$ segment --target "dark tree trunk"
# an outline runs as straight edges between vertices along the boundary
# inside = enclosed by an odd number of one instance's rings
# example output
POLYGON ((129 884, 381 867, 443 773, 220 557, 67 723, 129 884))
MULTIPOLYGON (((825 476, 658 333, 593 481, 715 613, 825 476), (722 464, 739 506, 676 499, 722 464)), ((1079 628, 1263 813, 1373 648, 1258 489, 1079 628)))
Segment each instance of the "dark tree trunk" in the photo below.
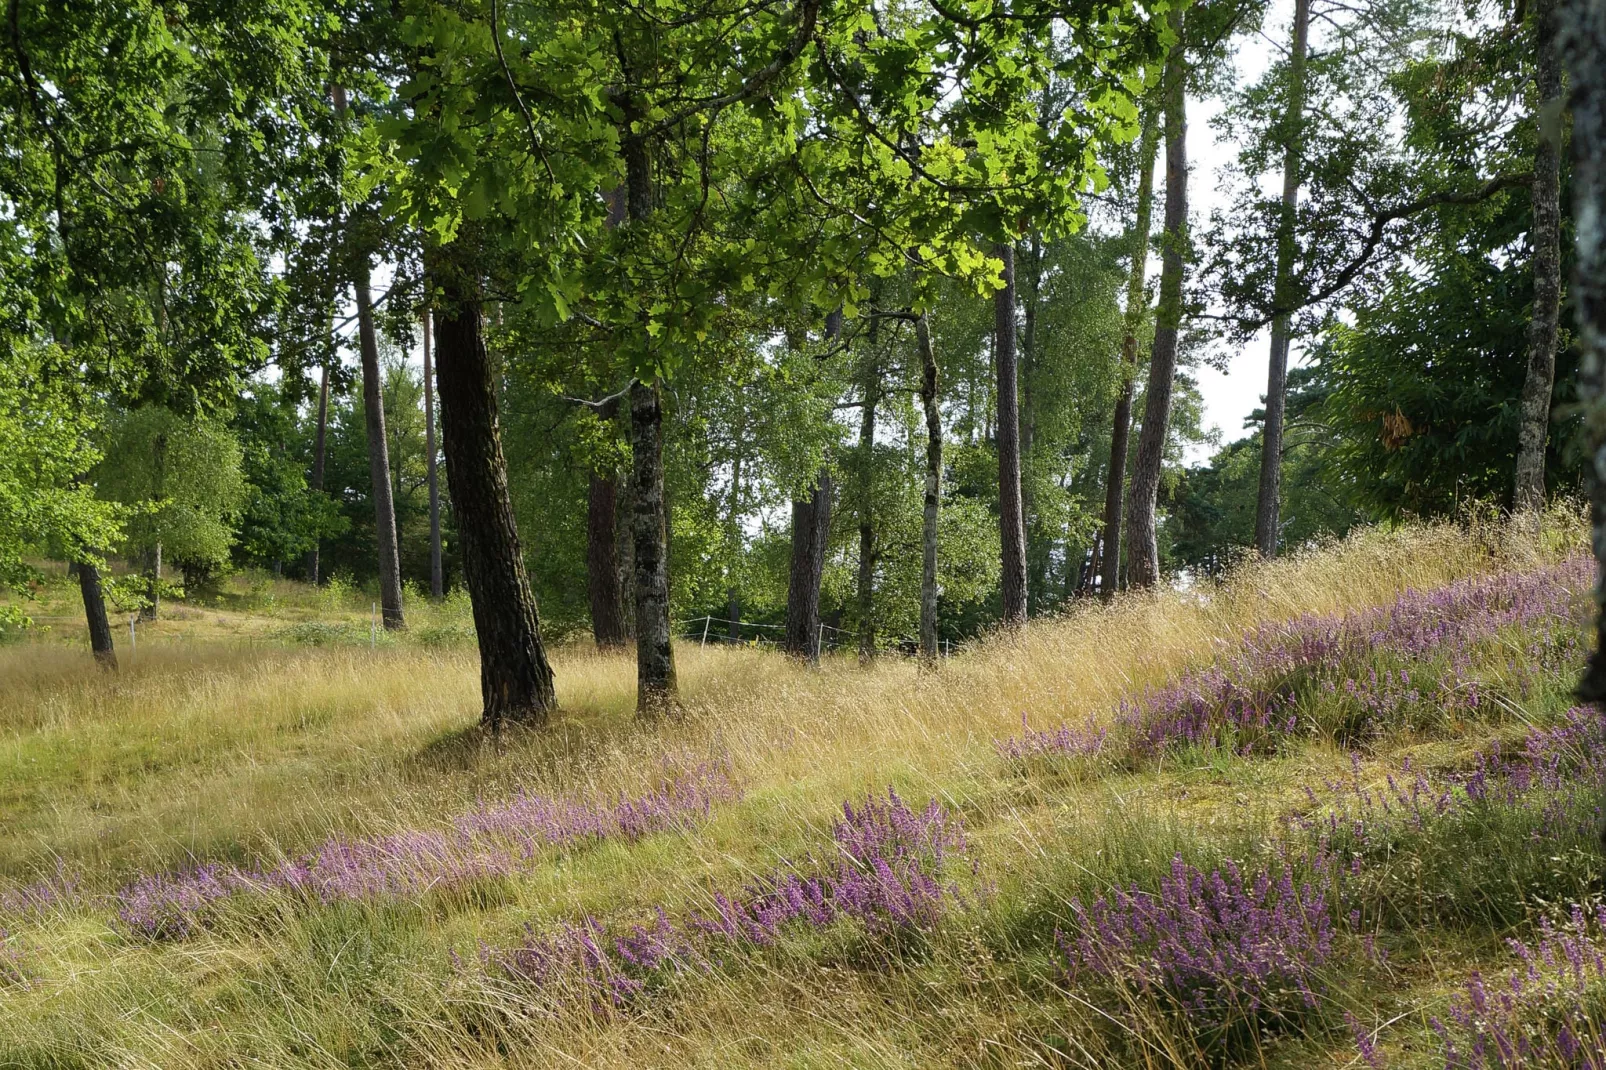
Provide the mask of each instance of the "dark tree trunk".
MULTIPOLYGON (((1278 227, 1273 307, 1285 307, 1293 303, 1292 273, 1297 250, 1295 231, 1301 161, 1305 76, 1310 0, 1295 0, 1286 122, 1288 130, 1285 148, 1281 214, 1278 227)), ((1286 314, 1274 318, 1272 325, 1256 516, 1255 544, 1262 558, 1275 557, 1279 540, 1280 483, 1285 417, 1287 364, 1290 341, 1290 317, 1286 314)))
POLYGON ((668 562, 667 510, 664 498, 662 403, 660 389, 637 381, 629 387, 630 429, 633 463, 632 509, 638 678, 637 716, 651 719, 673 710, 678 691, 672 643, 668 562))
POLYGON ((157 541, 152 551, 148 554, 146 559, 147 605, 141 607, 138 616, 141 622, 150 622, 158 619, 161 598, 160 591, 162 564, 162 543, 157 541))
POLYGON ((620 649, 628 645, 629 635, 625 621, 623 601, 620 595, 616 535, 618 524, 618 480, 616 472, 592 472, 590 479, 587 521, 587 566, 588 588, 594 640, 600 650, 620 649))
POLYGON ((1140 171, 1134 230, 1135 240, 1127 289, 1121 359, 1122 369, 1122 387, 1114 410, 1109 468, 1107 473, 1101 563, 1101 595, 1107 599, 1113 596, 1119 586, 1122 539, 1122 516, 1132 411, 1139 365, 1139 334, 1147 308, 1145 286, 1152 209, 1153 173, 1159 137, 1158 111, 1151 107, 1145 112, 1140 143, 1140 171))
POLYGON ((444 596, 444 587, 438 478, 438 459, 434 405, 435 387, 432 364, 432 326, 430 316, 426 310, 422 326, 424 397, 426 428, 426 456, 430 541, 430 586, 432 598, 439 599, 444 596))
POLYGON ((832 483, 828 469, 821 468, 808 498, 792 501, 791 561, 783 649, 787 653, 811 662, 818 662, 820 650, 820 620, 819 597, 830 528, 832 483))
POLYGON ((76 568, 87 621, 91 648, 96 661, 103 669, 115 671, 118 667, 111 630, 105 605, 98 568, 91 562, 80 561, 76 568))
POLYGON ((553 677, 541 639, 536 605, 528 581, 507 483, 506 464, 501 444, 495 383, 484 341, 482 312, 477 282, 448 248, 434 251, 427 269, 441 305, 434 310, 443 447, 448 483, 457 519, 463 576, 469 592, 480 653, 484 724, 495 731, 506 721, 544 725, 556 704, 553 677))
POLYGON ((1158 491, 1172 399, 1182 307, 1183 266, 1187 237, 1187 181, 1185 139, 1185 86, 1186 64, 1180 8, 1170 14, 1178 39, 1169 52, 1164 74, 1166 155, 1166 186, 1164 243, 1156 333, 1152 350, 1145 402, 1129 499, 1128 567, 1130 583, 1136 587, 1154 586, 1159 578, 1156 513, 1158 491))
POLYGON ((920 598, 920 656, 927 669, 936 667, 938 657, 937 615, 938 605, 937 558, 942 471, 942 431, 939 390, 939 372, 926 316, 923 312, 916 322, 917 343, 921 359, 921 383, 920 392, 927 434, 922 541, 922 576, 920 598))
POLYGON ((1047 594, 1050 560, 1054 537, 1046 532, 1038 516, 1033 492, 1034 452, 1038 405, 1037 380, 1039 363, 1037 332, 1044 254, 1041 234, 1034 232, 1026 248, 1026 258, 1020 355, 1020 450, 1022 470, 1022 501, 1027 543, 1028 593, 1028 615, 1039 612, 1047 594))
POLYGON ((1570 83, 1569 106, 1572 113, 1572 183, 1576 257, 1572 288, 1580 353, 1578 387, 1583 416, 1585 456, 1589 458, 1592 546, 1599 567, 1596 594, 1596 646, 1577 692, 1581 700, 1606 704, 1606 0, 1576 0, 1561 12, 1558 40, 1570 83))
POLYGON ((858 653, 861 665, 875 659, 877 643, 874 610, 874 580, 876 561, 876 547, 873 503, 874 487, 874 446, 880 387, 879 370, 876 365, 873 346, 867 347, 863 372, 858 454, 859 471, 858 476, 859 545, 857 579, 858 653))
POLYGON ((1562 89, 1560 63, 1556 45, 1557 29, 1556 0, 1534 0, 1532 11, 1536 42, 1535 82, 1540 100, 1536 116, 1538 129, 1532 190, 1534 299, 1529 337, 1529 362, 1521 398, 1519 440, 1515 474, 1514 508, 1523 512, 1542 509, 1545 497, 1545 457, 1555 365, 1561 292, 1560 271, 1560 147, 1561 117, 1558 111, 1562 89))
POLYGON ((1027 620, 1027 572, 1024 516, 1021 488, 1021 465, 1019 429, 1015 291, 1015 259, 1013 246, 1007 243, 996 246, 994 252, 1003 262, 1003 287, 994 296, 994 349, 997 377, 997 434, 1001 551, 1002 622, 1007 627, 1019 627, 1027 620))
MULTIPOLYGON (((324 488, 329 384, 329 368, 326 362, 321 368, 319 398, 317 410, 313 459, 309 489, 315 494, 321 494, 324 488)), ((316 586, 320 580, 320 540, 315 540, 306 557, 306 570, 308 582, 316 586)))
POLYGON ((743 441, 745 433, 745 410, 739 407, 735 439, 735 449, 732 464, 732 476, 728 515, 728 549, 730 564, 728 575, 732 579, 727 588, 727 618, 728 638, 733 645, 741 641, 741 608, 740 593, 735 581, 736 567, 742 548, 741 522, 743 477, 743 441))

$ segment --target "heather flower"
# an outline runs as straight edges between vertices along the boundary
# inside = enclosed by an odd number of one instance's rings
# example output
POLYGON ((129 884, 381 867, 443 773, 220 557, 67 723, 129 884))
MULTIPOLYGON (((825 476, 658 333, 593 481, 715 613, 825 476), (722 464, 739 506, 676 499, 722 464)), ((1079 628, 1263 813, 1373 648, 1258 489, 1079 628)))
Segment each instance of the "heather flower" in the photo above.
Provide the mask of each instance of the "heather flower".
POLYGON ((1074 934, 1057 936, 1073 980, 1086 974, 1166 997, 1204 1028, 1223 1028, 1245 1019, 1280 1018, 1315 1005, 1320 970, 1332 952, 1334 929, 1324 892, 1308 883, 1296 885, 1287 864, 1277 874, 1261 871, 1246 875, 1231 861, 1207 874, 1177 858, 1156 891, 1117 890, 1086 905, 1072 901, 1077 924, 1074 934))
POLYGON ((28 987, 29 982, 27 974, 23 971, 20 953, 10 942, 9 934, 4 928, 0 928, 0 988, 9 987, 28 987))

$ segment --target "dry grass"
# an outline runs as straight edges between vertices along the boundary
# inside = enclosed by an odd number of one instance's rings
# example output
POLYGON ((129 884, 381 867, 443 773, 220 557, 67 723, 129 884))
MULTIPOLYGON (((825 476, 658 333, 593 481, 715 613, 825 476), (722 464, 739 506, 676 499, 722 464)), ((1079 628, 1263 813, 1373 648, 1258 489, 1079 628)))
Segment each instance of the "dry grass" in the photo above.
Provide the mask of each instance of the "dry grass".
POLYGON ((1130 689, 1167 678, 1263 620, 1375 605, 1402 591, 1554 557, 1581 543, 1579 518, 1558 513, 1540 538, 1496 525, 1433 525, 1374 531, 1272 564, 1248 566, 1220 586, 1119 599, 973 645, 930 675, 893 656, 865 669, 842 657, 811 671, 770 653, 683 644, 678 652, 685 718, 651 727, 633 721, 633 664, 576 646, 554 652, 562 712, 547 731, 510 733, 497 745, 478 736, 478 664, 469 648, 252 645, 192 632, 186 642, 147 642, 116 677, 94 672, 84 651, 61 641, 0 649, 0 882, 24 880, 62 859, 104 889, 138 871, 192 860, 291 854, 337 831, 376 831, 433 823, 477 797, 529 790, 631 793, 655 776, 665 755, 725 756, 747 789, 747 800, 699 829, 578 855, 521 879, 492 902, 328 911, 264 932, 230 929, 170 947, 147 947, 109 933, 105 921, 67 913, 22 934, 45 990, 0 997, 0 1066, 9 1052, 19 1065, 329 1066, 368 1062, 453 1066, 808 1066, 1039 1065, 1046 1057, 1034 1031, 1054 1031, 1041 983, 1019 981, 1020 964, 989 967, 996 939, 960 933, 964 963, 882 975, 823 960, 755 962, 688 983, 658 1012, 620 1022, 526 1021, 517 1043, 480 1028, 473 991, 445 996, 443 950, 513 931, 526 919, 697 901, 712 880, 761 871, 820 826, 840 800, 892 783, 916 796, 940 795, 972 813, 978 850, 1009 900, 1026 905, 1045 868, 1097 859, 1119 873, 1124 851, 1155 854, 1167 845, 1254 827, 1274 799, 1338 760, 1318 748, 1277 762, 1043 786, 1003 772, 991 744, 1027 722, 1040 728, 1108 709, 1130 689))

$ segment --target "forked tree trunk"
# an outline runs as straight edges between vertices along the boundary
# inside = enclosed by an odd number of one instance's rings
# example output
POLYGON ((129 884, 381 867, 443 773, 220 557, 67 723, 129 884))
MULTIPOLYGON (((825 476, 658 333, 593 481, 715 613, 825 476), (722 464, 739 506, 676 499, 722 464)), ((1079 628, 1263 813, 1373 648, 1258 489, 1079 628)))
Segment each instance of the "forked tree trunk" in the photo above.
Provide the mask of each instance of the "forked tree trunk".
MULTIPOLYGON (((310 489, 315 495, 323 492, 325 476, 326 442, 329 384, 329 368, 327 362, 321 367, 319 397, 316 419, 314 450, 310 482, 310 489)), ((318 585, 320 578, 320 539, 316 539, 306 557, 307 581, 314 586, 318 585)))
POLYGON ((1027 620, 1027 573, 1024 516, 1021 489, 1015 294, 1015 259, 1013 245, 1004 242, 993 251, 1003 262, 1003 286, 994 296, 994 342, 997 400, 997 432, 1001 557, 1002 624, 1006 627, 1019 627, 1027 620))
POLYGON ((637 712, 640 718, 654 718, 673 711, 678 691, 671 632, 669 589, 667 511, 664 499, 662 404, 660 388, 637 381, 629 389, 631 443, 633 460, 632 517, 638 681, 637 712))
POLYGON ((91 647, 95 659, 102 669, 117 671, 118 665, 98 569, 92 562, 79 561, 76 568, 86 616, 91 647))
MULTIPOLYGON (((387 631, 405 628, 399 569, 399 559, 386 430, 367 252, 347 250, 352 260, 352 280, 356 303, 365 423, 369 461, 371 491, 374 507, 382 618, 387 631)), ((345 114, 347 102, 345 89, 337 84, 333 89, 336 116, 345 114)))
POLYGON ((875 659, 877 641, 874 614, 874 578, 876 562, 876 547, 873 503, 874 487, 874 447, 877 411, 880 393, 880 374, 875 362, 873 335, 864 359, 858 452, 859 471, 858 475, 859 547, 857 577, 857 606, 859 619, 858 654, 861 665, 875 659))
POLYGON ((1107 599, 1113 597, 1119 585, 1122 538, 1122 518, 1132 409, 1139 366, 1139 332, 1147 310, 1145 287, 1152 209, 1153 173, 1159 137, 1158 111, 1151 106, 1145 112, 1140 143, 1140 171, 1134 230, 1136 240, 1127 288, 1121 360, 1122 386, 1114 411, 1109 469, 1107 474, 1100 579, 1101 596, 1107 599))
POLYGON ((920 393, 927 435, 922 540, 922 575, 920 597, 920 655, 922 664, 928 669, 936 668, 938 660, 937 612, 938 608, 937 555, 942 472, 942 430, 939 390, 939 372, 926 314, 922 313, 916 321, 917 344, 921 360, 921 382, 920 393))
POLYGON ((1570 82, 1569 106, 1572 113, 1572 179, 1576 258, 1572 287, 1580 349, 1579 398, 1584 411, 1585 456, 1591 460, 1588 470, 1591 505, 1592 546, 1597 563, 1596 610, 1596 645, 1578 689, 1580 700, 1606 704, 1606 0, 1575 0, 1561 13, 1558 39, 1570 82))
MULTIPOLYGON (((1306 61, 1310 0, 1295 0, 1286 121, 1288 132, 1285 148, 1281 213, 1278 226, 1273 307, 1285 307, 1293 303, 1292 274, 1297 249, 1295 229, 1301 163, 1306 61)), ((1267 389, 1257 501, 1255 543, 1262 558, 1274 558, 1279 544, 1280 481, 1285 419, 1287 365, 1290 342, 1290 316, 1284 313, 1272 321, 1267 389)))
POLYGON ((430 544, 430 570, 431 598, 440 599, 444 594, 444 586, 438 477, 438 455, 436 443, 434 400, 435 389, 432 361, 432 328, 430 316, 426 309, 422 326, 424 397, 426 428, 426 462, 429 514, 430 544))
POLYGON ((1560 63, 1556 45, 1557 27, 1556 0, 1534 0, 1533 15, 1536 43, 1535 80, 1539 98, 1533 184, 1531 189, 1534 295, 1529 337, 1529 361, 1520 404, 1519 440, 1515 471, 1514 508, 1520 511, 1538 511, 1545 503, 1545 457, 1555 365, 1561 292, 1560 271, 1560 99, 1562 91, 1560 63))
POLYGON ((616 536, 618 524, 618 477, 614 471, 599 472, 594 470, 590 476, 587 519, 587 579, 594 640, 600 650, 620 649, 627 645, 629 637, 619 585, 619 567, 616 536))
POLYGON ((440 303, 434 311, 443 447, 449 488, 457 515, 463 577, 469 592, 480 653, 483 707, 482 722, 495 731, 505 722, 545 724, 556 704, 553 676, 542 643, 535 600, 528 581, 511 502, 500 435, 495 383, 484 340, 482 310, 477 281, 448 248, 432 251, 427 267, 440 303))
POLYGON ((1158 491, 1172 400, 1181 316, 1184 254, 1187 238, 1187 183, 1185 137, 1185 85, 1186 65, 1181 8, 1169 14, 1178 37, 1167 59, 1164 75, 1166 154, 1166 190, 1164 244, 1156 333, 1151 356, 1144 411, 1129 499, 1128 570, 1132 586, 1152 587, 1159 579, 1156 513, 1158 491))

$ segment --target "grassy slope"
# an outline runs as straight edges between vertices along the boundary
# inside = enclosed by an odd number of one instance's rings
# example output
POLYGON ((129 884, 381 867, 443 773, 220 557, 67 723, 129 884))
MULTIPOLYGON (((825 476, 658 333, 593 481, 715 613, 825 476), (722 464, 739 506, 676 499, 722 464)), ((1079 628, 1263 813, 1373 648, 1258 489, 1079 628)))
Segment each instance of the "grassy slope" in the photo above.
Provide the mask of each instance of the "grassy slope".
MULTIPOLYGON (((1301 559, 1252 569, 1211 593, 1137 597, 1035 625, 1023 639, 987 643, 926 678, 896 658, 865 671, 845 661, 809 673, 768 654, 687 647, 678 653, 689 714, 683 723, 649 730, 631 722, 632 665, 572 648, 556 656, 563 716, 552 730, 484 744, 473 733, 479 675, 471 649, 400 643, 379 648, 226 642, 192 617, 186 642, 147 641, 120 677, 99 677, 58 626, 55 643, 0 648, 0 888, 40 876, 60 857, 92 893, 194 859, 248 859, 307 850, 332 833, 373 834, 423 825, 516 790, 633 795, 654 780, 664 755, 727 758, 747 794, 691 829, 556 853, 526 874, 406 902, 239 911, 190 939, 156 944, 127 935, 103 909, 75 907, 0 922, 29 985, 0 985, 0 1066, 695 1065, 867 1066, 1168 1064, 1199 1060, 1180 1038, 1142 1049, 1120 1035, 1136 1019, 1063 982, 1052 933, 1069 922, 1068 902, 1132 880, 1150 886, 1178 852, 1198 863, 1254 854, 1309 785, 1349 769, 1350 757, 1319 738, 1256 760, 1206 752, 1158 762, 1041 764, 1024 773, 997 756, 994 739, 1107 710, 1123 695, 1197 665, 1259 621, 1381 604, 1401 590, 1552 558, 1577 537, 1576 524, 1549 535, 1542 550, 1507 533, 1435 527, 1366 535, 1301 559), (969 907, 893 958, 871 956, 850 926, 800 936, 676 981, 626 1015, 550 1014, 509 986, 455 975, 448 954, 516 940, 522 929, 588 914, 631 921, 662 905, 675 915, 707 906, 710 888, 737 884, 818 847, 840 802, 892 784, 911 799, 938 797, 964 814, 977 860, 969 907)), ((1395 927, 1388 965, 1346 965, 1325 997, 1369 1023, 1396 1020, 1383 1042, 1396 1065, 1434 1064, 1425 1015, 1478 963, 1498 963, 1507 922, 1395 927)), ((1450 766, 1523 719, 1552 719, 1566 703, 1559 683, 1437 735, 1393 733, 1365 749, 1366 770, 1396 767, 1403 755, 1450 766)), ((1245 1065, 1358 1065, 1349 1033, 1329 1022, 1234 1051, 1245 1065)), ((236 629, 273 636, 276 618, 239 612, 236 629)))

